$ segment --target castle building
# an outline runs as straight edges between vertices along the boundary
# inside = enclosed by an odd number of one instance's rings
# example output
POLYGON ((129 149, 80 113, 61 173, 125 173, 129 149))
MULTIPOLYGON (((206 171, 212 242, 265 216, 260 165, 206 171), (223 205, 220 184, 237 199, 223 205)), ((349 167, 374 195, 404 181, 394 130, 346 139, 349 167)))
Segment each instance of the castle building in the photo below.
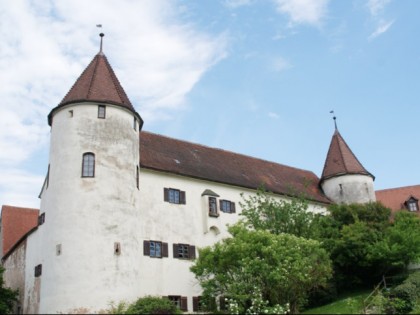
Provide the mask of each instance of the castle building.
POLYGON ((375 200, 374 177, 364 168, 336 129, 333 135, 321 179, 312 172, 228 151, 175 139, 142 130, 143 120, 130 101, 101 49, 58 105, 52 109, 48 117, 51 133, 48 171, 40 195, 40 209, 28 209, 4 205, 2 209, 0 244, 6 286, 19 290, 19 302, 15 309, 17 313, 97 312, 109 308, 109 302, 130 301, 145 295, 167 296, 184 311, 197 311, 201 288, 189 269, 200 248, 214 243, 229 236, 225 225, 237 222, 241 209, 241 195, 250 196, 262 185, 277 198, 286 199, 296 194, 304 194, 310 202, 310 211, 325 213, 329 203, 371 202, 375 200))

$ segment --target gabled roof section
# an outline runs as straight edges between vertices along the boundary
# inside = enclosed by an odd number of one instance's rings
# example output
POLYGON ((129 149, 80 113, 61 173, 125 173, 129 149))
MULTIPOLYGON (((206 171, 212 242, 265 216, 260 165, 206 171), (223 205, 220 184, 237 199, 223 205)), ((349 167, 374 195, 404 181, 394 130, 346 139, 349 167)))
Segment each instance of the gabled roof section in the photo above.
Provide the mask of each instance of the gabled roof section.
MULTIPOLYGON (((394 212, 400 210, 405 209, 405 203, 411 198, 415 199, 420 200, 420 185, 415 185, 413 186, 408 186, 389 189, 379 190, 375 192, 377 201, 382 203, 385 206, 389 208, 394 212)), ((420 216, 420 212, 418 212, 417 215, 420 216)))
POLYGON ((85 101, 117 105, 126 108, 136 114, 141 121, 142 121, 139 115, 135 110, 120 83, 106 57, 101 51, 93 59, 77 80, 70 90, 63 99, 58 106, 51 111, 48 117, 49 126, 51 125, 53 112, 57 109, 68 104, 74 103, 87 102, 85 101))
POLYGON ((5 205, 3 205, 1 215, 1 230, 2 240, 1 238, 2 246, 2 256, 4 256, 25 234, 38 225, 38 219, 39 211, 38 209, 17 207, 5 205))
POLYGON ((327 204, 331 201, 323 194, 318 185, 319 178, 312 172, 291 167, 219 149, 209 147, 142 131, 140 135, 140 162, 142 168, 165 172, 173 174, 252 189, 256 189, 263 185, 265 189, 274 193, 289 196, 295 196, 301 194, 313 201, 327 204))
POLYGON ((356 157, 342 137, 338 130, 336 129, 331 141, 327 156, 322 174, 321 181, 333 177, 350 174, 358 174, 371 176, 374 180, 374 176, 366 170, 356 157))

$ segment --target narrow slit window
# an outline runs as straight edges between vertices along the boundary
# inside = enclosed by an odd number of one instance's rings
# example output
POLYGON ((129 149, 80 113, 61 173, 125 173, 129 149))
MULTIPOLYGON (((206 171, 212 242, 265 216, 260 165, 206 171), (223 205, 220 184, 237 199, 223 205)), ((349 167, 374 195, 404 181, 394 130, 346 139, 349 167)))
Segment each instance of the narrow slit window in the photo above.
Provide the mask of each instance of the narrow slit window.
POLYGON ((102 105, 98 105, 98 118, 100 118, 105 119, 106 117, 106 106, 102 105))
POLYGON ((137 128, 137 120, 134 116, 133 123, 133 128, 136 132, 137 128))
POLYGON ((138 190, 139 188, 139 167, 137 164, 136 169, 136 184, 138 190))
POLYGON ((82 177, 94 177, 95 173, 95 155, 92 153, 85 153, 83 154, 82 173, 82 177))

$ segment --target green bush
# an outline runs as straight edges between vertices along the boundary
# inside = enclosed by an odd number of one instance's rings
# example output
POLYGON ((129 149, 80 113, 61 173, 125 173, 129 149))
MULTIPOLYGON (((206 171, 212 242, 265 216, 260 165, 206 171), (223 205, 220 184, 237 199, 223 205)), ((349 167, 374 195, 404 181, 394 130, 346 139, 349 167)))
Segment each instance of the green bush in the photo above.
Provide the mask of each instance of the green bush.
POLYGON ((181 314, 181 312, 169 299, 162 297, 147 296, 140 298, 135 302, 130 304, 124 314, 181 314))

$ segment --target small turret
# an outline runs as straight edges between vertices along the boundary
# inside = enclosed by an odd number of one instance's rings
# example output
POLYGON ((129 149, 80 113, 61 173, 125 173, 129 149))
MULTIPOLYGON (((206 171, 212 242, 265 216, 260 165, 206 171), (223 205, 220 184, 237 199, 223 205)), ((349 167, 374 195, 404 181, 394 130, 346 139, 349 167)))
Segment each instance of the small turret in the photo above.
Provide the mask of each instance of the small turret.
POLYGON ((366 170, 353 153, 347 144, 344 140, 336 127, 335 131, 332 138, 320 182, 320 185, 326 196, 336 203, 365 203, 375 201, 375 196, 373 184, 374 176, 366 170))

